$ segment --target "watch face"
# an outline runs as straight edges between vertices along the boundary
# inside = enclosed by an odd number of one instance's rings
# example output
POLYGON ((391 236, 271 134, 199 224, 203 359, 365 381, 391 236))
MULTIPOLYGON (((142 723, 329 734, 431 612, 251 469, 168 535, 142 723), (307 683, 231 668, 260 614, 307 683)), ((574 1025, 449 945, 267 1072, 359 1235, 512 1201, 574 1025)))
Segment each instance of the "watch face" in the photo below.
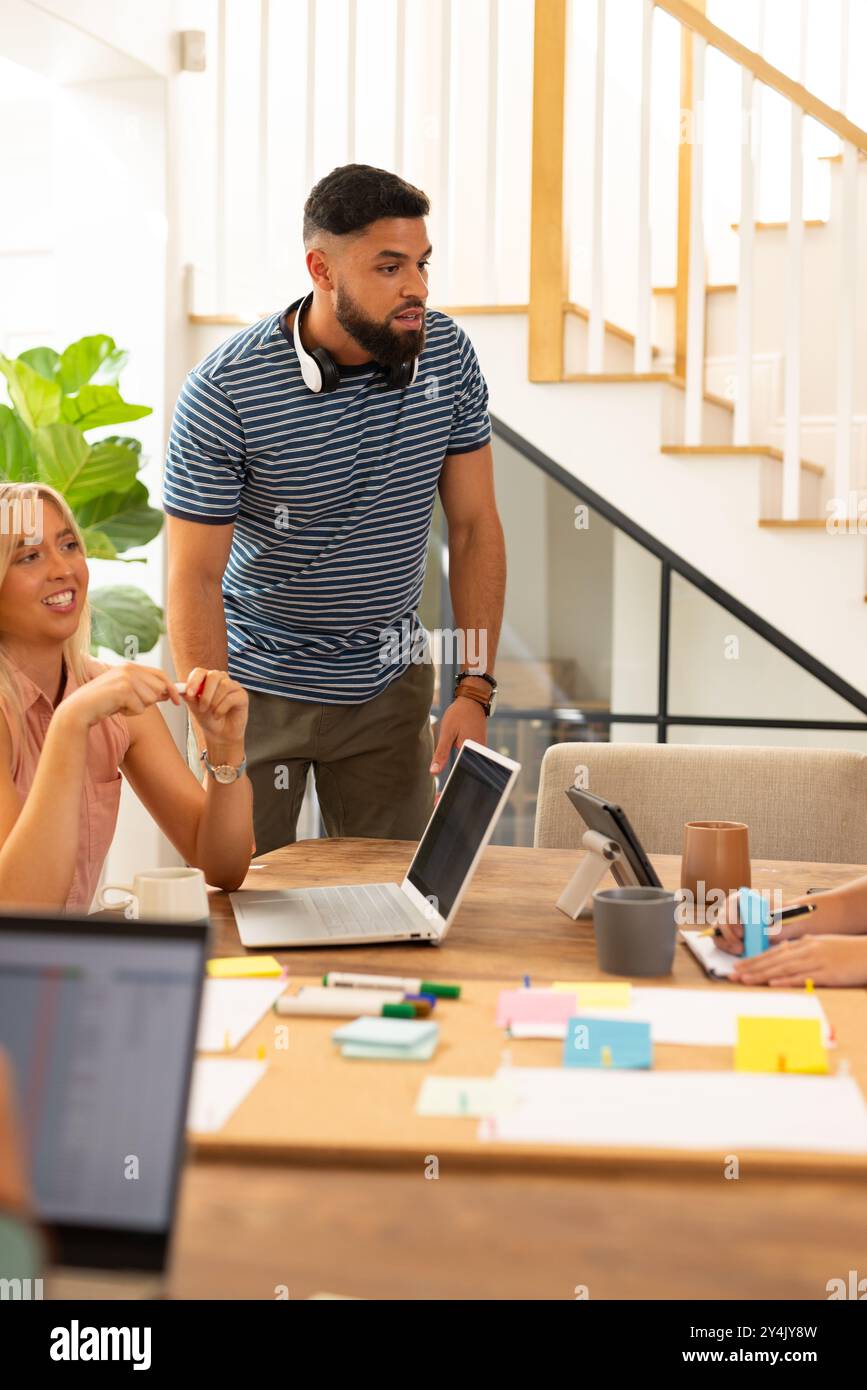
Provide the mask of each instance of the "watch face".
POLYGON ((219 765, 214 768, 214 776, 216 781, 222 784, 229 784, 236 780, 238 774, 236 768, 230 765, 219 765))

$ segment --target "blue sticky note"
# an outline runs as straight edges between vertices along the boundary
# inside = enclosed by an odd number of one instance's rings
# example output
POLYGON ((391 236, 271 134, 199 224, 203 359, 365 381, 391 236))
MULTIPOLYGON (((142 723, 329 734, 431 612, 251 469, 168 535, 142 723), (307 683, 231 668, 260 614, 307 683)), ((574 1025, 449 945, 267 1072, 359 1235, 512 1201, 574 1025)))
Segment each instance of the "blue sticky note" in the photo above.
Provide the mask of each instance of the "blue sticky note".
POLYGON ((744 928, 744 957, 754 957, 768 949, 769 945, 768 929, 770 925, 770 910, 768 904, 761 894, 751 889, 741 888, 738 893, 739 916, 744 928))
POLYGON ((652 1066, 651 1026, 649 1022, 627 1021, 592 1017, 579 1016, 568 1019, 562 1064, 567 1067, 616 1068, 648 1068, 652 1066))

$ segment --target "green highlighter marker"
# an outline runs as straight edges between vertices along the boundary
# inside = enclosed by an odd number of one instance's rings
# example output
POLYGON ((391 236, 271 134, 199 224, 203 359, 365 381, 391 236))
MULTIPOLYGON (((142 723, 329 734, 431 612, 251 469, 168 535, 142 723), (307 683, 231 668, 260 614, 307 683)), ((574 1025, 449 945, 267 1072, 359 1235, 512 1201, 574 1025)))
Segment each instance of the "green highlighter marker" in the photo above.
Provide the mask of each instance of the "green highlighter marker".
POLYGON ((328 972, 323 977, 323 985, 327 987, 384 989, 399 989, 408 994, 427 994, 442 998, 460 998, 461 986, 427 981, 415 978, 409 978, 350 973, 328 972))

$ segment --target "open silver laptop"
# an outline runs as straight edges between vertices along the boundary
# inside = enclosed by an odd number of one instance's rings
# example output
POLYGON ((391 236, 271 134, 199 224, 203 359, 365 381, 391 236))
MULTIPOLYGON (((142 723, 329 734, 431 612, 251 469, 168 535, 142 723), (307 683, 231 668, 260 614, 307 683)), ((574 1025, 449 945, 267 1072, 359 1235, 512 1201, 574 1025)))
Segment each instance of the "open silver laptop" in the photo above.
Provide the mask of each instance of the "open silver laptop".
POLYGON ((10 1056, 35 1212, 47 1235, 51 1267, 43 1273, 45 1298, 144 1298, 160 1296, 168 1267, 206 955, 208 924, 42 915, 0 915, 0 1045, 10 1056))
POLYGON ((445 937, 519 771, 521 765, 468 739, 462 746, 403 882, 286 890, 245 889, 230 895, 241 941, 245 947, 287 948, 322 944, 337 945, 414 940, 439 944, 445 937))

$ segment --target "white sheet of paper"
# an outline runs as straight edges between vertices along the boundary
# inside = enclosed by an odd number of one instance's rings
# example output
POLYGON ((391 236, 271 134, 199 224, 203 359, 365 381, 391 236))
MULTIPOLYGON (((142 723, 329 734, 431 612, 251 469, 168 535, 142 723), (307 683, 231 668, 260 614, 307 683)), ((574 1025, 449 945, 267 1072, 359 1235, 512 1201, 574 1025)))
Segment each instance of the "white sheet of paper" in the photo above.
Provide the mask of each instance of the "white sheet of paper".
MULTIPOLYGON (((737 1037, 737 1018, 744 1015, 768 1017, 815 1018, 819 1020, 825 1045, 830 1042, 830 1026, 818 997, 807 991, 773 991, 766 989, 728 991, 709 988, 699 990, 651 987, 633 987, 630 1009, 579 1009, 580 1016, 650 1022, 653 1043, 734 1047, 737 1037)), ((510 1029, 513 1038, 565 1038, 567 1025, 551 1022, 534 1024, 515 1022, 510 1029)))
POLYGON ((716 944, 713 937, 703 936, 699 931, 680 931, 681 940, 696 957, 708 973, 715 978, 727 978, 740 958, 720 949, 716 944))
POLYGON ((187 1129, 197 1133, 213 1133, 219 1131, 264 1074, 267 1067, 267 1062, 251 1059, 225 1058, 200 1058, 194 1062, 190 1101, 187 1118, 187 1129))
POLYGON ((502 1077, 477 1077, 429 1076, 423 1081, 416 1103, 416 1113, 423 1116, 478 1117, 500 1113, 515 1103, 512 1091, 502 1077))
POLYGON ((205 981, 196 1047, 199 1052, 221 1052, 233 1050, 252 1029, 285 990, 289 982, 287 976, 276 979, 209 979, 205 981))
POLYGON ((516 1143, 541 1143, 708 1150, 724 1155, 750 1149, 867 1154, 867 1106, 853 1077, 840 1077, 723 1072, 651 1071, 531 1068, 501 1068, 497 1077, 506 1077, 516 1097, 516 1107, 479 1122, 479 1139, 516 1143))

